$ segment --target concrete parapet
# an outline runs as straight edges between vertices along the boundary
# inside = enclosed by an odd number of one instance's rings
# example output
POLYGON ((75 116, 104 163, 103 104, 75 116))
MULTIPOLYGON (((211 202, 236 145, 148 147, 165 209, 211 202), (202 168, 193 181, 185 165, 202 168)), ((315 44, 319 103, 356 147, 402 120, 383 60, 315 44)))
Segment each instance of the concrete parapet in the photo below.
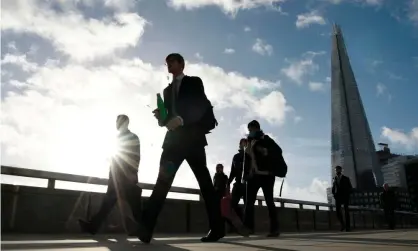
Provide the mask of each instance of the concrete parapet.
MULTIPOLYGON (((77 218, 85 218, 98 210, 103 194, 86 192, 7 185, 2 184, 1 212, 2 216, 2 233, 9 233, 13 232, 20 233, 75 233, 80 232, 77 222, 77 218)), ((174 233, 178 234, 189 233, 205 233, 208 229, 208 221, 204 203, 200 201, 177 200, 167 199, 155 229, 156 233, 174 233)), ((280 225, 283 232, 326 230, 336 230, 340 228, 335 211, 328 211, 277 207, 280 225)), ((353 228, 364 229, 370 229, 385 228, 384 217, 376 212, 364 211, 351 212, 353 228)), ((101 232, 123 232, 122 217, 119 209, 117 206, 103 225, 101 232)), ((255 206, 256 232, 265 232, 269 231, 268 207, 260 206, 255 206)), ((418 226, 418 221, 415 215, 397 214, 397 227, 409 228, 418 226)))

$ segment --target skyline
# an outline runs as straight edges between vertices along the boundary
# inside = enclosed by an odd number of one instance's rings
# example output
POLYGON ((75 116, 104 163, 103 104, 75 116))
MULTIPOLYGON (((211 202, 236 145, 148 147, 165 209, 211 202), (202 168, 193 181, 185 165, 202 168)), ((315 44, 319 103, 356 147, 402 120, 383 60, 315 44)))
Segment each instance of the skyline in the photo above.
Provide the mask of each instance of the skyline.
MULTIPOLYGON (((259 119, 263 129, 280 143, 289 166, 288 177, 284 183, 283 197, 326 201, 325 188, 329 186, 331 113, 330 100, 331 38, 332 22, 339 23, 343 29, 352 65, 375 142, 387 142, 394 152, 418 153, 418 118, 412 115, 418 106, 414 93, 418 93, 418 86, 414 84, 418 78, 418 1, 404 1, 398 6, 392 1, 311 1, 205 1, 195 0, 193 4, 182 1, 116 1, 74 0, 53 3, 42 1, 7 1, 2 1, 2 58, 1 126, 2 130, 2 164, 22 167, 103 177, 107 176, 106 146, 111 142, 117 113, 127 113, 131 119, 131 130, 140 136, 142 161, 139 170, 139 181, 153 183, 156 178, 164 130, 158 127, 151 113, 155 103, 155 93, 160 92, 169 81, 167 72, 163 64, 166 54, 179 51, 186 59, 186 74, 199 76, 203 80, 207 94, 214 105, 219 125, 208 138, 208 167, 213 175, 216 163, 222 163, 228 173, 230 164, 248 122, 253 119, 259 119)), ((175 186, 198 187, 187 164, 183 164, 174 182, 175 186)))

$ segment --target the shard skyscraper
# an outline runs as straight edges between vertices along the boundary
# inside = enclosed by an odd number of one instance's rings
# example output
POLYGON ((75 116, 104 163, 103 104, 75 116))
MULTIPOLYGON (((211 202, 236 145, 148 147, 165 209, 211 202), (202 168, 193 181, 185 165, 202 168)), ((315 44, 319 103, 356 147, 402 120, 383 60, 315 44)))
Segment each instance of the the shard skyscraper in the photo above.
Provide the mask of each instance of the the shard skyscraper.
POLYGON ((375 150, 375 146, 373 140, 353 71, 351 67, 340 27, 334 23, 332 39, 331 74, 331 93, 332 125, 331 151, 332 159, 332 177, 336 176, 334 168, 337 165, 343 166, 344 174, 350 178, 354 188, 361 190, 367 190, 382 184, 382 178, 375 150))

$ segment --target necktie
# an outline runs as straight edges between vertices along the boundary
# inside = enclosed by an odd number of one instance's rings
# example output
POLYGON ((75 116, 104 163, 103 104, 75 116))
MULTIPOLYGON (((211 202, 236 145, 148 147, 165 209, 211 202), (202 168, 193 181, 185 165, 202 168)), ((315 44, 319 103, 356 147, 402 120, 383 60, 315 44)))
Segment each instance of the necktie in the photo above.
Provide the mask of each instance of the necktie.
POLYGON ((177 116, 176 108, 177 92, 177 85, 178 80, 176 79, 174 79, 172 83, 172 107, 173 117, 177 116))

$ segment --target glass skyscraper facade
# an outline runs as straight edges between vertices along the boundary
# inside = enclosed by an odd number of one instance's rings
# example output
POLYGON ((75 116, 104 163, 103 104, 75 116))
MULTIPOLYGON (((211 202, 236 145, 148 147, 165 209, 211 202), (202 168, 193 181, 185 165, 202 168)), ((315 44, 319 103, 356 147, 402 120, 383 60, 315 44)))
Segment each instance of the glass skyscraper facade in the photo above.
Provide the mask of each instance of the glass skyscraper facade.
POLYGON ((374 144, 370 129, 357 85, 353 71, 350 64, 348 55, 341 30, 338 25, 334 25, 332 37, 331 70, 331 113, 332 121, 331 150, 332 176, 335 176, 334 166, 339 165, 343 167, 344 174, 350 178, 354 187, 359 190, 370 190, 383 183, 383 179, 381 174, 374 144))

